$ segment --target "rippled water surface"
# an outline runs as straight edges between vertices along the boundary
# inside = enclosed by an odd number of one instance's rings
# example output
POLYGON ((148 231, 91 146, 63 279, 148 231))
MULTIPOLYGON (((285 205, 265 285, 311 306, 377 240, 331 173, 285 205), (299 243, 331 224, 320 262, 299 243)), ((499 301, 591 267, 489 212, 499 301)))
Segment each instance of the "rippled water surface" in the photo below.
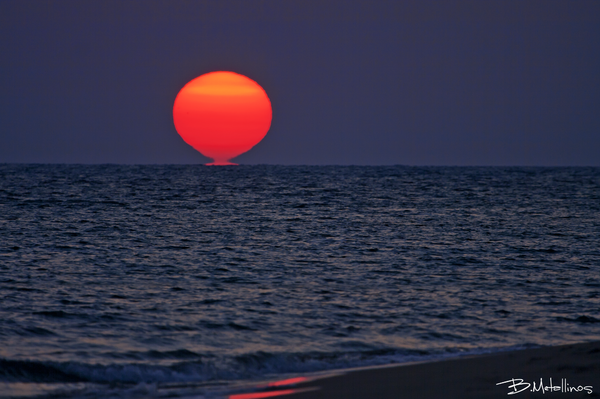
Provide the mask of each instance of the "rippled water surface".
POLYGON ((139 384, 215 384, 264 377, 269 375, 402 361, 469 351, 496 350, 526 345, 558 344, 600 339, 600 168, 295 167, 271 166, 208 167, 204 166, 150 166, 0 165, 0 383, 14 395, 33 395, 45 386, 61 386, 73 396, 113 395, 127 397, 148 394, 139 384))

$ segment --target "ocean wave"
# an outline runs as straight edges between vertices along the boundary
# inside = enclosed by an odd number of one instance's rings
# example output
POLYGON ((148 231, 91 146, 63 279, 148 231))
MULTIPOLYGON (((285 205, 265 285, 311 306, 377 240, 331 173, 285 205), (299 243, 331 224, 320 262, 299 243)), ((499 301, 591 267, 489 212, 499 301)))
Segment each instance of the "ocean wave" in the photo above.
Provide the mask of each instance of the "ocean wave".
POLYGON ((162 353, 153 350, 150 357, 156 359, 167 357, 198 358, 169 365, 156 365, 152 361, 111 364, 90 364, 79 362, 48 362, 44 361, 0 359, 0 382, 71 383, 123 383, 128 384, 151 383, 198 383, 214 381, 255 379, 270 375, 293 373, 303 373, 359 367, 430 360, 452 356, 477 354, 517 348, 513 347, 501 349, 485 349, 460 352, 452 351, 428 351, 385 349, 364 351, 289 353, 276 353, 258 352, 225 358, 203 356, 187 351, 174 351, 162 353))

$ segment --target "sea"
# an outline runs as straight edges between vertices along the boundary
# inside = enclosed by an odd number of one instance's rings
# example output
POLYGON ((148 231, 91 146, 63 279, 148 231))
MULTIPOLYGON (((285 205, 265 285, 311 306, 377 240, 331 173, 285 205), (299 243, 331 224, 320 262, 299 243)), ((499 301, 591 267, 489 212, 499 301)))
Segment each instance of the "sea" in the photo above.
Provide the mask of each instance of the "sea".
POLYGON ((599 340, 600 336, 600 167, 492 167, 107 165, 0 164, 0 398, 226 398, 246 385, 268 380, 344 369, 599 340))

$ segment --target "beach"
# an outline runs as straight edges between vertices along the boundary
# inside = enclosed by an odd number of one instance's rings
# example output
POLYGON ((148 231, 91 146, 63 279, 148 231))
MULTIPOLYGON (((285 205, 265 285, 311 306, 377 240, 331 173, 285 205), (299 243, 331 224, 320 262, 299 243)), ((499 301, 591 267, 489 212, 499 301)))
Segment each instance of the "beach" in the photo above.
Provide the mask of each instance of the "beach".
MULTIPOLYGON (((310 379, 287 386, 273 381, 270 388, 232 395, 229 399, 247 399, 280 396, 291 399, 377 398, 381 399, 414 398, 502 398, 508 396, 522 398, 536 398, 550 396, 570 398, 600 398, 600 341, 595 342, 501 352, 492 354, 462 357, 430 362, 421 362, 389 366, 340 371, 328 377, 310 379)), ((288 381, 301 381, 297 378, 288 381)))

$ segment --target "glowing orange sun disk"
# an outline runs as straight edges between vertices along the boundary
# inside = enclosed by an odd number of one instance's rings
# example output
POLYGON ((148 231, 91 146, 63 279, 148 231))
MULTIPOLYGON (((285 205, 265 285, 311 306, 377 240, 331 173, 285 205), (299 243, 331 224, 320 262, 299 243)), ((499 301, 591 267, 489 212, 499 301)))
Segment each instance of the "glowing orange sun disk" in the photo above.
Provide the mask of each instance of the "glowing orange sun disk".
POLYGON ((254 81, 242 75, 231 72, 219 71, 202 75, 187 83, 179 92, 174 102, 173 115, 175 128, 184 141, 204 155, 214 160, 213 165, 230 165, 229 160, 249 150, 264 138, 270 127, 272 118, 272 110, 270 101, 264 89, 254 81))

